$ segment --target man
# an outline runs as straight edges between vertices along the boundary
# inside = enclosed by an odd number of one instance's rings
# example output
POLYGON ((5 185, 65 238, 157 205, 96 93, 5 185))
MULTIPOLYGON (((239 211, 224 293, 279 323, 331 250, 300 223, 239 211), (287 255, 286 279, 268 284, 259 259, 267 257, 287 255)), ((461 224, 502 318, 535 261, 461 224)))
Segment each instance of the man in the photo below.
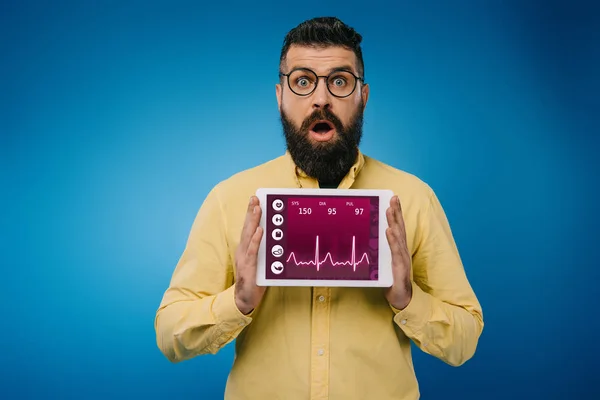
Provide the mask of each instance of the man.
POLYGON ((280 80, 275 89, 288 151, 282 156, 233 176, 215 186, 204 201, 194 222, 187 244, 157 313, 155 323, 158 346, 170 361, 177 362, 203 354, 214 354, 235 339, 236 356, 225 390, 225 399, 257 399, 406 400, 419 399, 419 390, 412 363, 410 345, 411 340, 423 351, 453 366, 459 366, 473 356, 483 327, 482 311, 467 279, 443 209, 431 188, 414 176, 383 164, 361 153, 358 148, 362 133, 362 117, 369 95, 369 87, 365 82, 360 35, 336 18, 318 18, 302 23, 287 34, 281 54, 280 80), (263 207, 253 195, 259 187, 389 189, 396 193, 387 210, 387 239, 392 252, 393 286, 389 288, 361 288, 257 287, 256 282, 257 253, 264 231, 258 226, 263 207))

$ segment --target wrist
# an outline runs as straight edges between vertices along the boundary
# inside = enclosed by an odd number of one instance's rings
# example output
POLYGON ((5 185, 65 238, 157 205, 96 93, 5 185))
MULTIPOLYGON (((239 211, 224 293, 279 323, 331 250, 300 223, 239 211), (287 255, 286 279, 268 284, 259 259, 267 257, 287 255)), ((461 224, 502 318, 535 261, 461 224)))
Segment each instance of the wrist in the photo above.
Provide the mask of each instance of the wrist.
POLYGON ((247 315, 251 313, 254 309, 254 307, 246 302, 240 299, 236 293, 235 300, 235 304, 238 309, 242 314, 247 315))
POLYGON ((237 305, 238 309, 242 314, 247 315, 251 313, 254 309, 255 308, 244 304, 239 304, 241 303, 236 302, 236 307, 237 305))
POLYGON ((397 296, 390 301, 390 304, 395 308, 399 310, 405 309, 410 303, 412 299, 412 284, 409 280, 405 287, 403 293, 397 296))
POLYGON ((402 299, 397 301, 391 302, 390 303, 391 306, 396 309, 401 311, 405 309, 410 303, 411 298, 407 299, 402 299))

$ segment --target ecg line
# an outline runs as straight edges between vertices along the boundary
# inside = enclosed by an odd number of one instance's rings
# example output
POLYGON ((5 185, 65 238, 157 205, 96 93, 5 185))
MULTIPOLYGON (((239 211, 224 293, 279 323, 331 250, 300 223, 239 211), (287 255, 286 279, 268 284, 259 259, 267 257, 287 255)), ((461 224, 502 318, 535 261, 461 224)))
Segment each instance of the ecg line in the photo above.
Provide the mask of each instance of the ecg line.
POLYGON ((325 263, 328 258, 333 266, 346 265, 352 265, 355 273, 357 265, 362 262, 366 259, 368 265, 369 261, 367 253, 363 253, 363 254, 359 261, 356 261, 355 236, 353 236, 352 243, 352 253, 350 261, 339 261, 337 262, 333 261, 332 256, 330 252, 328 252, 323 260, 320 260, 319 247, 319 237, 317 234, 316 239, 315 252, 315 256, 313 260, 309 261, 297 261, 295 255, 292 251, 286 262, 288 262, 292 259, 297 266, 304 265, 311 265, 316 266, 317 271, 319 271, 321 265, 325 263))

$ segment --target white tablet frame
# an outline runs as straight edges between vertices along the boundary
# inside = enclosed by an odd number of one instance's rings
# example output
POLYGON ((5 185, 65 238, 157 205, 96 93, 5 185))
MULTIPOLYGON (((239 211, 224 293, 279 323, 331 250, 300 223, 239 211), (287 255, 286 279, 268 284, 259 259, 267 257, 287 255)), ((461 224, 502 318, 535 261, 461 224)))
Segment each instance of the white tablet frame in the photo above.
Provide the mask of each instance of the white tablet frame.
POLYGON ((393 283, 391 260, 391 251, 387 239, 386 230, 388 226, 386 212, 394 193, 389 190, 361 189, 338 189, 282 188, 259 188, 256 192, 262 211, 260 225, 263 230, 263 236, 260 243, 258 257, 256 282, 258 286, 301 286, 324 287, 391 287, 393 283), (266 221, 267 195, 285 195, 350 196, 359 197, 364 196, 379 197, 379 213, 378 280, 349 280, 337 279, 333 280, 309 279, 266 279, 266 240, 267 236, 266 221))

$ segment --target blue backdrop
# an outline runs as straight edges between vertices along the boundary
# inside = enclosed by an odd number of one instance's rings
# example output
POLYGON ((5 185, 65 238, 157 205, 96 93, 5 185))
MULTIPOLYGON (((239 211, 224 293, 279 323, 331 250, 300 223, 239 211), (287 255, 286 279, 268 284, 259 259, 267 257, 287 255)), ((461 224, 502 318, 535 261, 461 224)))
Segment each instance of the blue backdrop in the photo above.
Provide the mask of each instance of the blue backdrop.
POLYGON ((319 15, 337 15, 363 34, 366 74, 372 92, 365 116, 364 153, 415 174, 434 187, 448 214, 470 280, 482 304, 486 326, 475 358, 456 369, 416 350, 414 356, 423 399, 589 399, 600 395, 597 373, 598 294, 597 215, 599 173, 598 74, 600 67, 597 6, 569 1, 441 1, 265 3, 116 1, 4 2, 0 6, 0 158, 2 186, 0 398, 116 399, 121 398, 221 398, 234 351, 231 345, 218 354, 173 365, 156 348, 153 324, 155 313, 184 245, 195 214, 210 188, 232 174, 280 155, 285 150, 275 99, 279 51, 286 32, 301 21, 319 15))

